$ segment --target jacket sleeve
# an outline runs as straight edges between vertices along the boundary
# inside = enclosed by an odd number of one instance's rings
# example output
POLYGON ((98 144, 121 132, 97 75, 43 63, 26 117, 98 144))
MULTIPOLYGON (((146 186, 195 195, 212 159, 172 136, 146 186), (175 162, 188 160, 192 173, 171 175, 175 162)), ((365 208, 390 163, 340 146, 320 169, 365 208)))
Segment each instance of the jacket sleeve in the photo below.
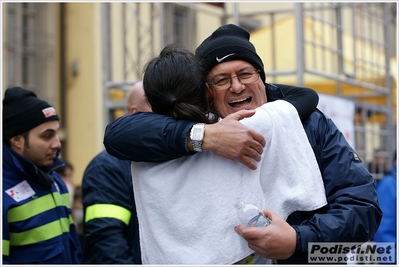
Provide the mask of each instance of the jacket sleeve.
POLYGON ((108 153, 119 159, 140 162, 162 162, 181 157, 194 154, 186 149, 186 146, 189 130, 196 123, 184 120, 176 120, 171 117, 149 112, 143 113, 139 112, 132 114, 123 116, 110 123, 105 130, 104 141, 104 145, 108 153))
MULTIPOLYGON (((187 150, 186 145, 189 132, 191 128, 196 122, 184 120, 176 120, 171 117, 148 112, 144 113, 139 113, 141 112, 123 116, 110 123, 106 128, 104 138, 104 145, 108 153, 120 159, 138 162, 162 162, 178 158, 184 156, 193 155, 194 153, 187 150)), ((299 115, 302 120, 306 119, 315 109, 318 103, 319 98, 317 93, 313 89, 301 87, 282 85, 273 85, 267 84, 268 88, 267 92, 271 92, 269 96, 271 101, 281 99, 288 101, 298 110, 299 115)))
POLYGON ((82 185, 83 204, 85 212, 84 234, 85 236, 84 263, 97 264, 99 263, 104 264, 109 263, 118 264, 134 264, 141 263, 138 234, 138 223, 132 223, 133 220, 137 220, 137 216, 134 203, 134 198, 130 172, 130 162, 119 161, 111 156, 103 152, 89 164, 84 174, 82 185), (137 229, 128 229, 133 226, 137 229), (134 233, 129 235, 129 231, 134 233))
MULTIPOLYGON (((281 84, 275 84, 281 91, 283 96, 282 99, 292 104, 296 109, 298 113, 301 120, 302 121, 306 120, 310 115, 315 110, 317 106, 319 101, 319 97, 318 93, 314 90, 310 88, 293 86, 281 84)), ((273 86, 272 84, 268 86, 273 86)))
POLYGON ((291 215, 287 220, 297 230, 297 252, 308 252, 308 242, 364 242, 371 240, 379 225, 382 214, 378 202, 373 178, 366 168, 364 164, 342 134, 331 120, 316 110, 304 124, 305 130, 313 149, 321 171, 325 188, 328 205, 315 213, 301 213, 297 212, 291 215))

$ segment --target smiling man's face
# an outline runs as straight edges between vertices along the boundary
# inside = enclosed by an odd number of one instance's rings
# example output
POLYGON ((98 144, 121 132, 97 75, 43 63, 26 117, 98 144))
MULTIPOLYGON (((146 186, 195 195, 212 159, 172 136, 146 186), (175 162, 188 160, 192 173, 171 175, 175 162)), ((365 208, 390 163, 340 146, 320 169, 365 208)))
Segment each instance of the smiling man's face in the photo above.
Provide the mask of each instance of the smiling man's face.
MULTIPOLYGON (((254 109, 266 103, 267 101, 265 86, 261 78, 250 84, 243 85, 237 78, 233 78, 232 81, 231 87, 225 90, 219 91, 210 88, 211 97, 215 107, 221 117, 223 118, 230 114, 240 110, 247 110, 254 109)), ((242 70, 255 67, 251 64, 242 60, 232 60, 230 61, 224 62, 217 65, 209 72, 209 77, 214 77, 217 75, 228 75, 233 77, 239 74, 242 70)))

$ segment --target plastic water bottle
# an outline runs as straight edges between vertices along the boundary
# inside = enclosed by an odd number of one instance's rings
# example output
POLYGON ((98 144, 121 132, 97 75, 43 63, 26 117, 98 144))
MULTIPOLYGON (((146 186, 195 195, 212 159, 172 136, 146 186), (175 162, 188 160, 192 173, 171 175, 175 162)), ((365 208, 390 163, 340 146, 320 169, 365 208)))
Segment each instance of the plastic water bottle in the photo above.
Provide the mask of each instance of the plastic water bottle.
POLYGON ((271 222, 271 220, 265 216, 263 212, 257 207, 254 205, 243 202, 242 199, 238 198, 234 204, 234 206, 237 210, 237 214, 240 221, 243 226, 248 227, 263 227, 268 226, 271 222))

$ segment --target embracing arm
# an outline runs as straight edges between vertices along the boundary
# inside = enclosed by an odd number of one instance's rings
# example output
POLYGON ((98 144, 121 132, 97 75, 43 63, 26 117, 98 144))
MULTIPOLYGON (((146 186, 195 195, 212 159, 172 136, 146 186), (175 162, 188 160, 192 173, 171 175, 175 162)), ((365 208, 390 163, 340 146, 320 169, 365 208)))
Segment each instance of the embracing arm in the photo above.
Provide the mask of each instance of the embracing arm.
MULTIPOLYGON (((108 153, 120 159, 135 161, 154 162, 162 162, 193 154, 189 137, 190 129, 196 122, 181 120, 176 120, 171 117, 148 112, 126 115, 113 121, 105 128, 104 145, 108 153)), ((263 136, 256 131, 241 124, 239 120, 253 115, 254 111, 243 110, 228 116, 218 123, 206 125, 203 143, 203 150, 209 150, 223 157, 238 161, 252 169, 256 168, 256 161, 260 160, 265 142, 263 136)), ((302 119, 306 118, 316 107, 318 103, 318 95, 313 89, 283 85, 268 85, 267 91, 271 101, 279 99, 283 99, 294 105, 302 119)))
POLYGON ((315 111, 319 101, 319 97, 318 93, 314 90, 310 88, 303 87, 293 86, 282 84, 267 84, 268 88, 268 95, 269 101, 280 99, 284 100, 292 104, 296 109, 298 113, 301 120, 302 121, 308 118, 313 111, 315 111))
POLYGON ((123 116, 110 123, 105 130, 104 141, 104 145, 108 153, 119 159, 140 162, 161 162, 193 154, 186 149, 187 137, 187 133, 195 123, 190 121, 182 120, 177 121, 171 117, 148 112, 140 112, 123 116))
MULTIPOLYGON (((184 156, 193 155, 192 149, 189 137, 190 129, 196 122, 181 120, 176 120, 171 117, 147 112, 145 113, 137 113, 121 117, 110 123, 106 128, 104 138, 104 145, 108 153, 119 159, 135 161, 154 162, 162 162, 184 156)), ((239 161, 251 169, 257 168, 255 164, 251 159, 259 162, 265 141, 262 135, 254 130, 247 127, 240 123, 239 120, 245 117, 252 116, 254 111, 248 111, 244 110, 230 115, 220 122, 213 124, 208 124, 205 129, 205 135, 203 143, 203 150, 209 150, 224 157, 239 161)))

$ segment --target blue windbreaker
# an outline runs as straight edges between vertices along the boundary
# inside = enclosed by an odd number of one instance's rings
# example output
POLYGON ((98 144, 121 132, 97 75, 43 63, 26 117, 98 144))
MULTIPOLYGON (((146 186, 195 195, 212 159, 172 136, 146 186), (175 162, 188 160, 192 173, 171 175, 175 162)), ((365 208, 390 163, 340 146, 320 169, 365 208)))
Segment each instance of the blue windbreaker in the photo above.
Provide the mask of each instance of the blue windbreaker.
POLYGON ((68 192, 65 184, 56 172, 51 170, 63 164, 57 157, 47 171, 40 170, 31 162, 17 154, 7 145, 3 142, 3 179, 2 183, 3 195, 3 215, 2 219, 3 225, 3 264, 77 264, 82 262, 82 253, 76 228, 72 220, 68 192))
POLYGON ((382 179, 377 182, 376 188, 380 205, 383 212, 383 216, 378 230, 374 237, 374 241, 379 242, 394 242, 396 245, 397 227, 397 167, 396 165, 392 167, 391 171, 386 173, 382 179))

